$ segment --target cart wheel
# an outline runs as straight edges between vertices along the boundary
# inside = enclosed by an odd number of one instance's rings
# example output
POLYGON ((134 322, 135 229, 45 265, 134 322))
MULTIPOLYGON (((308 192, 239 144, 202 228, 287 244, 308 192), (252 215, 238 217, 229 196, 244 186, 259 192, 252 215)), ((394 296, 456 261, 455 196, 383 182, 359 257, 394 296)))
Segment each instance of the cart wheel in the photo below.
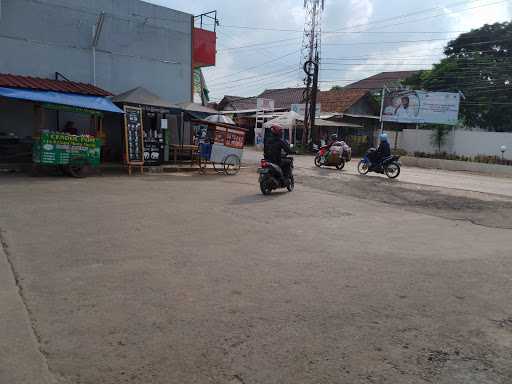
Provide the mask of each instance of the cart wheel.
POLYGON ((202 159, 200 159, 199 166, 199 173, 203 175, 206 175, 207 171, 207 161, 202 159))
POLYGON ((38 177, 41 173, 41 166, 38 164, 33 163, 31 168, 30 171, 30 176, 33 177, 38 177))
POLYGON ((241 167, 241 163, 240 159, 237 155, 231 154, 226 157, 223 162, 224 167, 224 171, 226 174, 231 176, 239 173, 241 167))
POLYGON ((87 176, 87 172, 86 171, 88 167, 87 160, 86 160, 82 158, 77 158, 72 160, 67 168, 67 170, 70 176, 76 178, 83 178, 87 176))
POLYGON ((223 174, 225 173, 224 168, 220 166, 220 164, 213 162, 212 161, 212 165, 215 171, 219 174, 223 174))
POLYGON ((72 176, 69 170, 69 166, 63 165, 58 165, 58 170, 62 175, 63 176, 72 176))

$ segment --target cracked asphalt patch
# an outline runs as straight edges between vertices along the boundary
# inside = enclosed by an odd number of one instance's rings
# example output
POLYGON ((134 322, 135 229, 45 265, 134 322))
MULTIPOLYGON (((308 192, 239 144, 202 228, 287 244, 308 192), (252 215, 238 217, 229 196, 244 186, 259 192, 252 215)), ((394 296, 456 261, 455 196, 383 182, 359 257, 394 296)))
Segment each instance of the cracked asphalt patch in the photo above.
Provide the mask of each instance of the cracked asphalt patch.
MULTIPOLYGON (((344 177, 321 177, 301 174, 297 181, 309 187, 345 196, 392 205, 398 208, 449 219, 467 221, 477 225, 493 228, 512 229, 512 199, 498 196, 493 197, 486 194, 452 190, 418 185, 400 182, 399 180, 389 180, 379 177, 371 177, 342 175, 344 177)), ((332 174, 323 173, 328 176, 332 174)))

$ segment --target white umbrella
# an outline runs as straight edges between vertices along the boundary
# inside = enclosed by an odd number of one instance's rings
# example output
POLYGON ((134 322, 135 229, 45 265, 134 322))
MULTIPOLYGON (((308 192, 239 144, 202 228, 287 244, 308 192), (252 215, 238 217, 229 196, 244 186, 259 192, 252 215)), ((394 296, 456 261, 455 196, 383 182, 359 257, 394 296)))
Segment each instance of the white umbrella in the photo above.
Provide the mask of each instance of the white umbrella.
POLYGON ((274 119, 270 120, 264 124, 264 128, 269 128, 273 125, 278 125, 289 131, 289 141, 294 144, 295 140, 295 136, 293 132, 296 124, 296 120, 300 119, 300 115, 294 111, 290 111, 274 119))
POLYGON ((264 125, 265 128, 269 128, 273 125, 279 125, 283 127, 284 128, 291 129, 294 127, 296 119, 300 119, 300 115, 295 112, 291 111, 291 112, 284 113, 284 114, 271 120, 267 121, 264 125))
POLYGON ((229 117, 224 115, 216 114, 218 115, 212 115, 207 117, 205 120, 209 122, 216 123, 222 123, 227 124, 236 125, 234 121, 229 117))

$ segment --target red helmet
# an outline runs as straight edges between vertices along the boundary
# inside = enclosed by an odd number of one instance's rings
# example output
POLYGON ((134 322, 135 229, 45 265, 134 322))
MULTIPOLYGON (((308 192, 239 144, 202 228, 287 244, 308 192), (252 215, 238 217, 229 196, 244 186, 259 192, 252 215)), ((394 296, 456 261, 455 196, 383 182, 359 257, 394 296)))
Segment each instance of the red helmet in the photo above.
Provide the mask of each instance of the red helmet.
POLYGON ((274 135, 279 136, 282 134, 283 128, 280 126, 276 124, 275 124, 271 126, 271 131, 274 135))

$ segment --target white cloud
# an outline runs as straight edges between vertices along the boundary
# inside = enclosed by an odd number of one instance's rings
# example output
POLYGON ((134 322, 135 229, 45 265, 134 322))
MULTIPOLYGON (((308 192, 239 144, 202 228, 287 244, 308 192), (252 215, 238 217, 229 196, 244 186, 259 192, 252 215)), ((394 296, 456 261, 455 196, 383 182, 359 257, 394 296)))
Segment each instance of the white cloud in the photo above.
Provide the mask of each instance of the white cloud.
POLYGON ((512 17, 512 7, 511 3, 505 3, 489 3, 493 5, 485 6, 485 2, 470 8, 475 8, 468 11, 456 13, 448 8, 444 7, 443 10, 450 20, 453 29, 456 30, 470 31, 472 29, 478 28, 485 24, 491 24, 499 22, 509 21, 512 17))
MULTIPOLYGON (((339 79, 350 79, 357 80, 384 71, 403 70, 427 68, 442 57, 443 49, 448 40, 458 35, 448 31, 468 31, 486 24, 512 19, 512 0, 485 6, 498 0, 471 0, 464 4, 456 0, 326 0, 323 27, 324 31, 356 31, 365 33, 348 33, 324 34, 322 54, 323 58, 362 58, 351 61, 337 61, 327 65, 335 70, 322 72, 322 80, 339 79), (433 9, 410 17, 397 17, 429 8, 433 9), (444 41, 427 41, 435 39, 447 39, 444 41), (385 44, 397 41, 403 42, 399 44, 385 44), (395 18, 390 22, 381 22, 390 18, 395 18), (401 57, 407 58, 403 60, 393 60, 401 57)), ((299 66, 300 37, 304 22, 303 0, 208 0, 148 0, 162 5, 196 14, 217 8, 221 24, 218 35, 219 50, 216 67, 205 69, 207 82, 215 96, 221 96, 225 93, 246 96, 256 95, 266 88, 295 86, 302 76, 299 66), (296 74, 268 76, 260 79, 229 83, 232 80, 274 72, 281 73, 293 65, 297 66, 296 74), (224 48, 287 39, 296 36, 297 40, 274 45, 261 45, 250 49, 232 50, 221 50, 224 48), (291 29, 299 32, 287 32, 232 28, 227 26, 246 26, 252 28, 291 29), (297 53, 268 64, 262 64, 295 50, 297 53)))
POLYGON ((369 0, 350 0, 350 17, 346 25, 347 29, 351 29, 357 26, 360 26, 368 24, 373 14, 374 8, 372 2, 369 0))
MULTIPOLYGON (((433 62, 439 61, 443 55, 442 54, 444 42, 424 42, 404 45, 394 50, 391 56, 380 53, 373 53, 362 63, 351 67, 339 76, 352 81, 340 82, 339 85, 346 85, 354 80, 362 79, 376 74, 382 72, 410 70, 430 69, 433 62)), ((331 86, 335 84, 327 84, 331 86)))

